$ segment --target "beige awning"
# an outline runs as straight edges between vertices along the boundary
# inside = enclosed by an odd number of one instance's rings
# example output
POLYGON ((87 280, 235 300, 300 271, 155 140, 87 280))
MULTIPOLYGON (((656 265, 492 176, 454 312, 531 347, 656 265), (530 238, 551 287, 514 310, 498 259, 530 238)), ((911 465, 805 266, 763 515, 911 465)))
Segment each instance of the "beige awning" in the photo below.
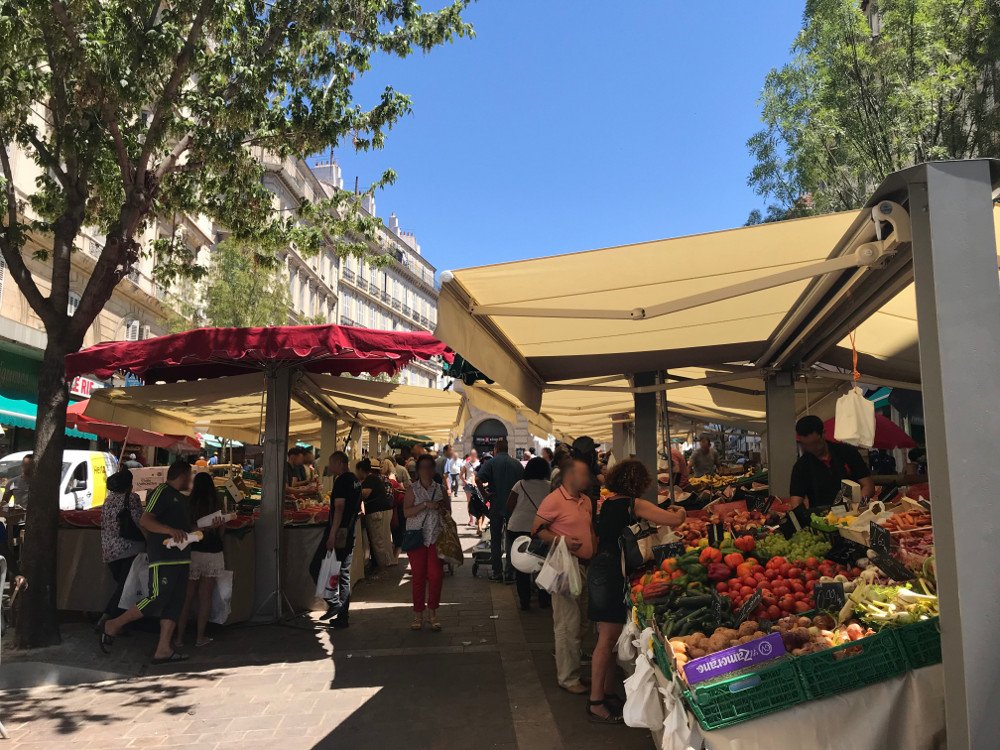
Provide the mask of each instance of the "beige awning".
MULTIPOLYGON (((194 382, 105 389, 96 392, 87 407, 87 416, 157 431, 180 432, 198 431, 253 444, 259 443, 263 425, 265 383, 263 374, 249 374, 194 382)), ((460 431, 464 412, 462 397, 457 393, 353 378, 308 374, 298 380, 293 389, 289 433, 293 438, 302 439, 319 435, 322 415, 394 433, 424 435, 446 441, 454 431, 460 431)))
MULTIPOLYGON (((856 212, 847 212, 704 234, 454 271, 444 273, 436 334, 529 409, 549 414, 558 428, 560 415, 549 399, 545 385, 567 380, 663 370, 678 372, 686 368, 710 368, 731 364, 751 365, 765 359, 776 330, 792 315, 813 278, 870 279, 880 272, 878 266, 850 265, 858 248, 878 246, 872 208, 856 212), (647 310, 667 310, 647 317, 647 310), (807 273, 810 278, 787 281, 807 273)), ((919 381, 915 303, 912 282, 858 325, 856 339, 862 375, 911 383, 919 381)), ((759 419, 757 401, 694 391, 683 397, 693 412, 759 419)), ((850 343, 845 339, 815 360, 821 365, 850 368, 850 343)), ((887 252, 909 252, 908 218, 900 208, 903 229, 887 252)), ((993 212, 1000 237, 1000 208, 993 212)))

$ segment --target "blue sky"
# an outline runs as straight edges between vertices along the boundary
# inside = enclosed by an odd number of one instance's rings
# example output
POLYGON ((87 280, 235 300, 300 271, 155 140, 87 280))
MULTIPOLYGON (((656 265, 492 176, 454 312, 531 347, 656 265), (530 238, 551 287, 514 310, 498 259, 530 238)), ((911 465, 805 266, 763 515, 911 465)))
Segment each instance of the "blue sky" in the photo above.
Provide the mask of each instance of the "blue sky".
POLYGON ((751 165, 744 142, 760 127, 758 97, 768 69, 784 64, 801 21, 803 0, 769 0, 765 2, 650 0, 479 0, 468 13, 478 36, 401 61, 382 57, 357 87, 358 101, 369 105, 387 83, 412 96, 414 113, 390 133, 383 151, 357 154, 344 147, 336 152, 347 185, 367 185, 390 166, 398 172, 397 183, 377 195, 377 211, 384 220, 394 210, 403 229, 415 232, 426 257, 441 270, 628 243, 739 226, 761 202, 745 182, 751 165))

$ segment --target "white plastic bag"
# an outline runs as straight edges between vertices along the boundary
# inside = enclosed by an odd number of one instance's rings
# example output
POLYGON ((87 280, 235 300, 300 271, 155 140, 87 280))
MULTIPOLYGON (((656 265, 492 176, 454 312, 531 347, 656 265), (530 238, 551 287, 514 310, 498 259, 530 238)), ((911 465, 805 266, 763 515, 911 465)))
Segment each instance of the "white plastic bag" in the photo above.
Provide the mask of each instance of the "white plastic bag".
POLYGON ((633 617, 629 616, 616 645, 616 649, 618 660, 623 663, 633 663, 637 655, 637 650, 635 641, 639 631, 637 626, 634 621, 633 617))
POLYGON ((672 682, 669 688, 660 687, 659 692, 663 696, 665 713, 661 750, 700 750, 703 746, 703 739, 699 725, 695 722, 687 711, 676 683, 672 682))
POLYGON ((564 538, 560 537, 557 542, 551 545, 545 561, 536 578, 536 584, 541 588, 551 594, 559 594, 568 593, 567 575, 565 568, 565 558, 561 551, 566 551, 564 538))
POLYGON ((119 608, 127 610, 149 595, 148 557, 147 553, 139 553, 133 561, 126 579, 122 595, 119 601, 119 608))
POLYGON ((326 600, 336 599, 338 590, 341 565, 333 551, 328 551, 322 563, 317 580, 315 595, 326 600))
POLYGON ((834 440, 863 448, 870 448, 874 445, 875 431, 875 420, 874 403, 866 399, 858 387, 852 387, 849 392, 836 401, 834 440))
POLYGON ((214 623, 224 625, 229 618, 231 611, 231 604, 233 589, 233 572, 225 569, 216 579, 216 584, 213 590, 209 620, 214 623))
POLYGON ((652 665, 644 653, 640 653, 636 661, 635 672, 624 681, 626 700, 623 710, 623 716, 626 725, 637 728, 658 729, 663 725, 664 719, 663 707, 652 665))

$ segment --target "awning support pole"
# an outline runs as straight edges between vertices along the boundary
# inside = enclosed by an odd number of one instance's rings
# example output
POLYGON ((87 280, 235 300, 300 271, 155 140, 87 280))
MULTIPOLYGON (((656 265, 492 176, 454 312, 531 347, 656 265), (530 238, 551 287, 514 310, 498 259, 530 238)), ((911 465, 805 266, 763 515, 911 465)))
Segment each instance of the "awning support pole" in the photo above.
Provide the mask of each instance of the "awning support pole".
POLYGON ((279 368, 266 374, 266 403, 263 454, 263 478, 261 512, 254 528, 255 540, 255 568, 254 619, 261 621, 276 621, 281 617, 282 601, 280 589, 280 549, 287 449, 293 372, 291 368, 279 368))
MULTIPOLYGON (((635 410, 635 450, 637 458, 644 464, 654 479, 644 496, 645 499, 656 501, 657 493, 657 484, 655 480, 657 473, 657 395, 653 393, 635 393, 633 397, 635 410)), ((636 373, 633 377, 633 385, 637 387, 654 385, 656 381, 656 372, 636 373)))
POLYGON ((796 421, 794 376, 791 372, 785 371, 769 375, 765 380, 767 435, 768 477, 770 494, 783 498, 788 498, 792 467, 797 459, 797 450, 794 427, 796 421))
POLYGON ((909 187, 913 235, 913 261, 930 487, 933 505, 936 561, 940 600, 946 722, 949 748, 995 749, 1000 732, 1000 713, 996 709, 995 686, 1000 667, 1000 651, 989 647, 1000 617, 1000 602, 991 572, 1000 568, 1000 550, 993 532, 1000 467, 995 451, 1000 442, 1000 424, 994 406, 1000 398, 1000 308, 990 166, 986 160, 931 163, 916 171, 909 187))

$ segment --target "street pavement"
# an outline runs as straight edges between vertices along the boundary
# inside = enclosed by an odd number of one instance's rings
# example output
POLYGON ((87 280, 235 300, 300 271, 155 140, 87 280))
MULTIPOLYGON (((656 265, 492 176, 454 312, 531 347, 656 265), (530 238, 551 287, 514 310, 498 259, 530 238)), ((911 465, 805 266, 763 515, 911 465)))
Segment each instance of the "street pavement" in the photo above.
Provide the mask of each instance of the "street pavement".
MULTIPOLYGON (((313 613, 278 625, 229 627, 215 631, 213 644, 192 650, 181 669, 151 666, 147 660, 155 639, 152 630, 117 639, 112 656, 100 654, 91 626, 83 621, 65 624, 61 646, 24 653, 6 650, 0 670, 0 720, 7 726, 10 750, 86 748, 179 747, 251 750, 258 748, 332 748, 431 750, 604 750, 647 750, 653 746, 648 731, 591 724, 585 714, 587 698, 568 694, 556 687, 551 621, 548 610, 518 611, 514 587, 488 583, 486 567, 473 579, 470 559, 445 578, 441 609, 442 631, 410 631, 410 588, 404 557, 399 567, 359 583, 354 592, 349 630, 327 630, 313 613), (45 687, 16 687, 24 673, 36 674, 44 664, 51 674, 45 687)), ((465 499, 452 504, 467 550, 479 540, 465 525, 465 499)))

